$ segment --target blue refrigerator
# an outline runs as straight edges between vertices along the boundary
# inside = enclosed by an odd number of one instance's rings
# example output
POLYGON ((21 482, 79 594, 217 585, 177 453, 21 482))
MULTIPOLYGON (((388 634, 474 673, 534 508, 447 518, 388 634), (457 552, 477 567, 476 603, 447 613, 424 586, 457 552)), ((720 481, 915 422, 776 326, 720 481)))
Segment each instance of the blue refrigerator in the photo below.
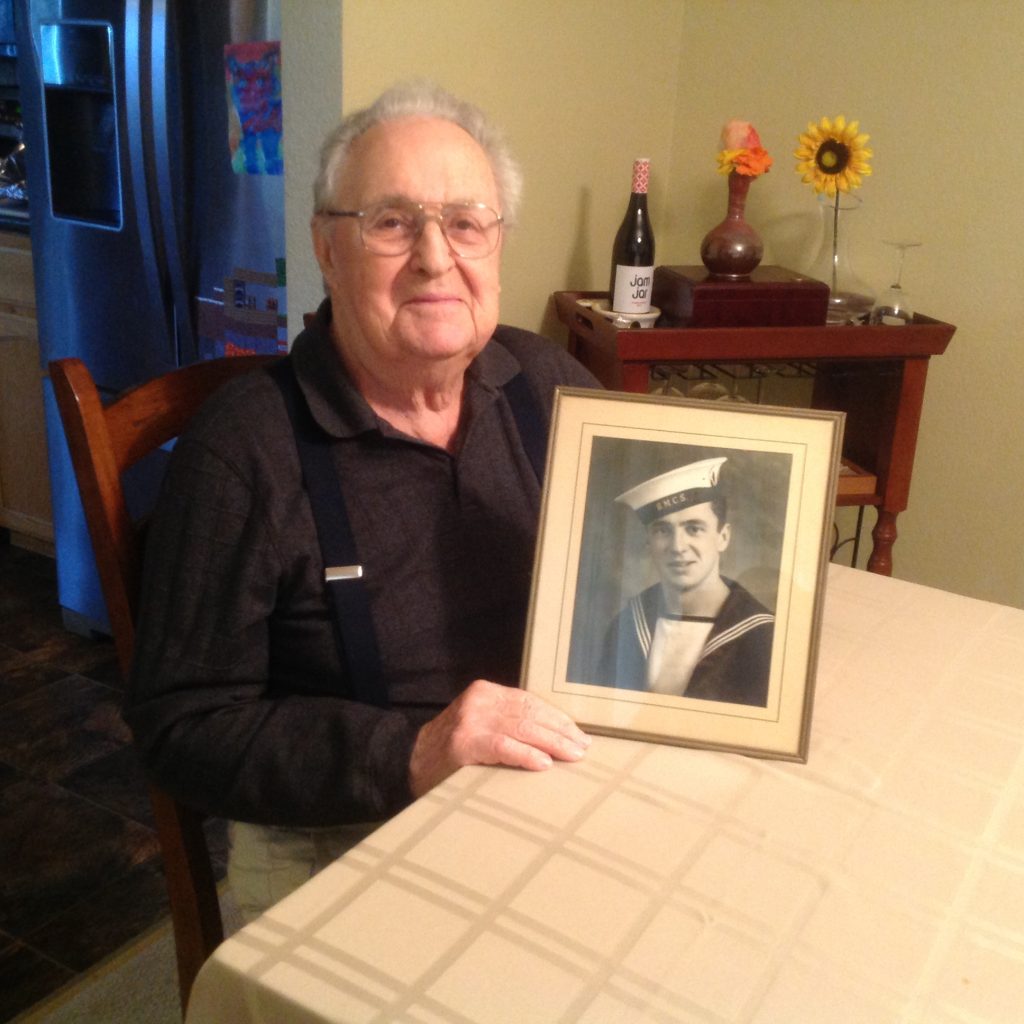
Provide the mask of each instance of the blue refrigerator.
MULTIPOLYGON (((286 349, 284 194, 279 0, 16 0, 17 70, 24 121, 30 223, 42 362, 69 356, 81 357, 108 396, 164 371, 207 357, 286 349)), ((67 627, 79 632, 107 630, 107 618, 72 470, 49 381, 44 383, 60 604, 67 627)), ((129 484, 139 512, 153 500, 163 468, 159 458, 141 465, 129 484)))

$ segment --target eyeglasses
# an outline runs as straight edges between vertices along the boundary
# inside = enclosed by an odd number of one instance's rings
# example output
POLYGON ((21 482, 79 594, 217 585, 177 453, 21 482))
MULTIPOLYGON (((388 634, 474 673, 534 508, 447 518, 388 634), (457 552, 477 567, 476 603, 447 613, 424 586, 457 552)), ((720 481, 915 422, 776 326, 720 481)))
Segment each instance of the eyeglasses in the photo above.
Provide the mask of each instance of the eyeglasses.
POLYGON ((494 252, 499 240, 503 218, 484 203, 458 203, 442 205, 436 213, 429 213, 424 207, 428 205, 408 200, 387 200, 357 211, 325 210, 322 215, 333 217, 352 217, 358 219, 361 239, 366 250, 377 255, 399 255, 409 252, 429 219, 437 222, 452 251, 460 258, 477 259, 485 257, 494 252))

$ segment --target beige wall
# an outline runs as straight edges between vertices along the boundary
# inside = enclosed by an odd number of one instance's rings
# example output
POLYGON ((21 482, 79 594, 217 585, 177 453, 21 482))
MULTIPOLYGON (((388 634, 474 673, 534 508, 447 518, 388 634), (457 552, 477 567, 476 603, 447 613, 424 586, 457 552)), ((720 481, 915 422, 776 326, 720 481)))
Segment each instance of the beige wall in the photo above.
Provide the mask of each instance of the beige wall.
POLYGON ((293 337, 301 327, 301 314, 315 309, 323 296, 322 282, 312 250, 308 225, 312 206, 312 183, 317 170, 320 140, 337 123, 341 110, 342 13, 340 0, 281 0, 282 84, 284 100, 285 152, 286 251, 289 311, 289 334, 293 337))
MULTIPOLYGON (((653 158, 652 205, 660 263, 697 263, 699 240, 724 212, 724 185, 713 164, 720 125, 731 116, 753 120, 777 163, 752 189, 747 213, 766 239, 766 261, 802 269, 821 231, 813 195, 792 170, 796 137, 809 120, 840 113, 859 118, 875 149, 874 174, 860 191, 864 204, 852 249, 861 275, 880 288, 892 269, 883 237, 917 237, 925 244, 908 259, 906 279, 923 312, 959 325, 948 353, 932 362, 910 509, 901 519, 895 558, 897 576, 1024 607, 1024 463, 1019 392, 1024 376, 1024 282, 1018 249, 1023 226, 1017 178, 1024 161, 1024 134, 1019 131, 1019 97, 1024 90, 1024 7, 1011 0, 963 0, 944 6, 925 0, 830 0, 810 7, 802 0, 580 0, 572 2, 477 0, 347 0, 342 11, 341 82, 336 79, 337 39, 323 28, 337 18, 338 0, 285 0, 286 70, 290 4, 293 30, 306 30, 306 84, 318 90, 297 106, 286 73, 289 149, 307 132, 343 100, 346 110, 365 103, 395 79, 424 74, 480 103, 505 127, 527 173, 524 212, 505 252, 503 319, 561 337, 547 300, 557 288, 606 288, 608 247, 625 202, 631 159, 644 154, 653 158), (319 31, 315 25, 317 7, 329 12, 319 31)), ((319 296, 319 284, 302 264, 308 206, 298 216, 289 205, 289 274, 292 309, 319 296)))
POLYGON ((686 0, 684 24, 686 55, 680 66, 680 95, 697 99, 680 117, 674 137, 673 172, 693 204, 692 223, 680 225, 674 255, 691 257, 705 224, 713 223, 721 197, 708 173, 705 154, 722 119, 737 115, 754 120, 778 165, 752 188, 748 212, 766 238, 766 261, 797 267, 819 237, 810 190, 792 170, 796 136, 809 120, 840 113, 859 118, 874 147, 873 174, 859 191, 863 204, 853 252, 861 275, 880 289, 891 273, 891 254, 882 239, 913 236, 925 244, 908 256, 905 281, 923 312, 958 325, 947 353, 931 362, 909 510, 899 520, 900 537, 894 552, 896 576, 1024 608, 1024 452, 1020 395, 1024 378, 1024 274, 1021 264, 1024 213, 1016 195, 1017 169, 1024 166, 1024 136, 1019 129, 1021 95, 1024 90, 1024 6, 1011 0, 960 0, 946 5, 923 0, 804 3, 797 0, 686 0))

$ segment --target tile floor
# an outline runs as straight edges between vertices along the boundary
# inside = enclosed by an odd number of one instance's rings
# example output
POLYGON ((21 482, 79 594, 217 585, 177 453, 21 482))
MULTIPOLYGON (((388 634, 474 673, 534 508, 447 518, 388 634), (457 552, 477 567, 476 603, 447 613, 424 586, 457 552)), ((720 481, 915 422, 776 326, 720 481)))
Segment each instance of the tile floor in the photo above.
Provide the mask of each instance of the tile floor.
MULTIPOLYGON (((54 561, 11 544, 6 531, 0 530, 0 1023, 9 1020, 85 972, 159 921, 167 912, 157 841, 143 783, 119 709, 123 686, 110 639, 77 636, 64 630, 57 600, 54 561)), ((223 823, 211 823, 211 842, 223 856, 223 823)))

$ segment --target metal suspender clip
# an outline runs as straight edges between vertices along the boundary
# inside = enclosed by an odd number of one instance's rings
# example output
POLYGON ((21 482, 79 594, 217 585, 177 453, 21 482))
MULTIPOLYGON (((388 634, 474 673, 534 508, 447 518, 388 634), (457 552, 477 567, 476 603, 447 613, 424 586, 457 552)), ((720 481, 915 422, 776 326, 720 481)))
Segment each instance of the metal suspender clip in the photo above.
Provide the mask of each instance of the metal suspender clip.
POLYGON ((324 577, 326 583, 356 579, 363 577, 363 569, 362 565, 345 565, 343 566, 334 566, 326 567, 324 571, 324 577))

